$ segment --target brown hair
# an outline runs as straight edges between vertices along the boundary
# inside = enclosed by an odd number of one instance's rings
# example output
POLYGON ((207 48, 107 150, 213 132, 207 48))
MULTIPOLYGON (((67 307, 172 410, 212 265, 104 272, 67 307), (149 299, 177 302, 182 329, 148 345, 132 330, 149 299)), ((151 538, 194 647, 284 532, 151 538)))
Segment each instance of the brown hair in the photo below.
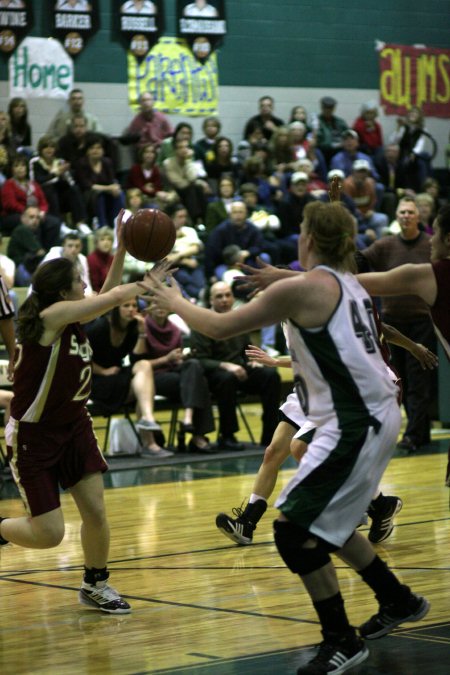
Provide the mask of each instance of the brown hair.
POLYGON ((303 219, 306 233, 310 235, 313 241, 316 254, 323 262, 331 267, 345 271, 355 272, 354 256, 355 252, 355 220, 344 206, 337 202, 329 203, 316 202, 309 202, 304 208, 303 219))

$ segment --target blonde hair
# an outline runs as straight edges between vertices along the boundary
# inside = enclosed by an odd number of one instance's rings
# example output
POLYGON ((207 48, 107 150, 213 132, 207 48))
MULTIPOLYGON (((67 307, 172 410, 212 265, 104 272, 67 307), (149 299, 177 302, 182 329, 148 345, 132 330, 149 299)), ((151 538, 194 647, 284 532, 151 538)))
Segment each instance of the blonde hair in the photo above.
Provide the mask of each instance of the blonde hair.
POLYGON ((316 254, 322 262, 332 267, 346 271, 356 272, 356 267, 354 258, 355 250, 355 220, 345 207, 336 202, 330 203, 316 202, 307 203, 303 213, 304 231, 311 236, 316 254))

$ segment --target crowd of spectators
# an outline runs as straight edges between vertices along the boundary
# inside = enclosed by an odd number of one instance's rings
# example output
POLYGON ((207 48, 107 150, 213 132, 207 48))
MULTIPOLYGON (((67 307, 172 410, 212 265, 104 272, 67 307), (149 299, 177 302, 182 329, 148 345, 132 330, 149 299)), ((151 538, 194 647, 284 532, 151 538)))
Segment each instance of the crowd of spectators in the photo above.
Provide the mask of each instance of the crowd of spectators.
MULTIPOLYGON (((99 120, 85 109, 84 94, 76 88, 33 148, 32 131, 25 99, 12 98, 6 112, 0 112, 0 231, 10 240, 1 261, 1 272, 9 286, 29 286, 34 269, 43 261, 61 255, 77 261, 89 294, 99 292, 112 260, 115 219, 124 206, 132 212, 145 207, 162 209, 173 218, 178 235, 170 258, 183 291, 193 302, 208 303, 209 290, 217 281, 230 285, 233 299, 240 303, 249 300, 239 288, 237 262, 255 265, 258 257, 274 265, 297 266, 297 240, 304 207, 313 200, 328 200, 329 183, 336 175, 340 181, 342 203, 355 217, 357 248, 363 250, 383 237, 398 232, 399 226, 395 219, 398 203, 405 196, 414 198, 420 215, 419 229, 430 235, 434 216, 448 195, 433 175, 432 158, 433 140, 427 130, 421 109, 412 108, 405 118, 398 118, 395 133, 385 139, 375 102, 363 102, 357 120, 345 120, 336 114, 338 103, 332 96, 322 97, 319 114, 309 114, 303 105, 294 106, 287 122, 276 115, 273 97, 260 97, 258 112, 248 120, 242 120, 242 140, 234 147, 218 116, 204 117, 201 138, 194 138, 193 126, 184 120, 174 127, 168 117, 155 109, 154 97, 149 91, 140 95, 140 109, 119 139, 106 135, 99 120), (134 162, 127 172, 118 172, 118 143, 130 146, 134 162)), ((124 267, 125 282, 143 276, 147 265, 127 255, 124 267)), ((262 335, 263 348, 274 350, 275 330, 271 326, 262 335)), ((223 432, 233 442, 232 432, 223 432)))

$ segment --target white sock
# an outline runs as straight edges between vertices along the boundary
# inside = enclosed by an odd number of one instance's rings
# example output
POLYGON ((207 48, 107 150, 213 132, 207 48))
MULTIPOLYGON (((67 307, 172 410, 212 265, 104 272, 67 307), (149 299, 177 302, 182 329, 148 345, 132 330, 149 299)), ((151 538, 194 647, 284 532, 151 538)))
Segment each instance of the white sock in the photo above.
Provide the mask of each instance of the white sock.
POLYGON ((250 496, 249 501, 250 504, 252 504, 259 500, 264 500, 262 501, 267 502, 266 498, 256 494, 252 493, 250 496))

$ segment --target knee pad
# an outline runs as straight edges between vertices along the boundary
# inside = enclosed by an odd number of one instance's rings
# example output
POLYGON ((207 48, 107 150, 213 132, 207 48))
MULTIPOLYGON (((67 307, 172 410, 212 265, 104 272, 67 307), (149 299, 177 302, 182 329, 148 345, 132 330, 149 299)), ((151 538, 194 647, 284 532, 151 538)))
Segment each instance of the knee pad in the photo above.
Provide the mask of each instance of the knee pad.
POLYGON ((303 576, 319 569, 329 563, 331 559, 327 550, 324 542, 317 538, 308 531, 290 522, 276 520, 274 523, 274 536, 276 545, 280 555, 288 568, 294 573, 303 576), (316 539, 316 545, 312 548, 305 548, 305 542, 312 538, 316 539))

